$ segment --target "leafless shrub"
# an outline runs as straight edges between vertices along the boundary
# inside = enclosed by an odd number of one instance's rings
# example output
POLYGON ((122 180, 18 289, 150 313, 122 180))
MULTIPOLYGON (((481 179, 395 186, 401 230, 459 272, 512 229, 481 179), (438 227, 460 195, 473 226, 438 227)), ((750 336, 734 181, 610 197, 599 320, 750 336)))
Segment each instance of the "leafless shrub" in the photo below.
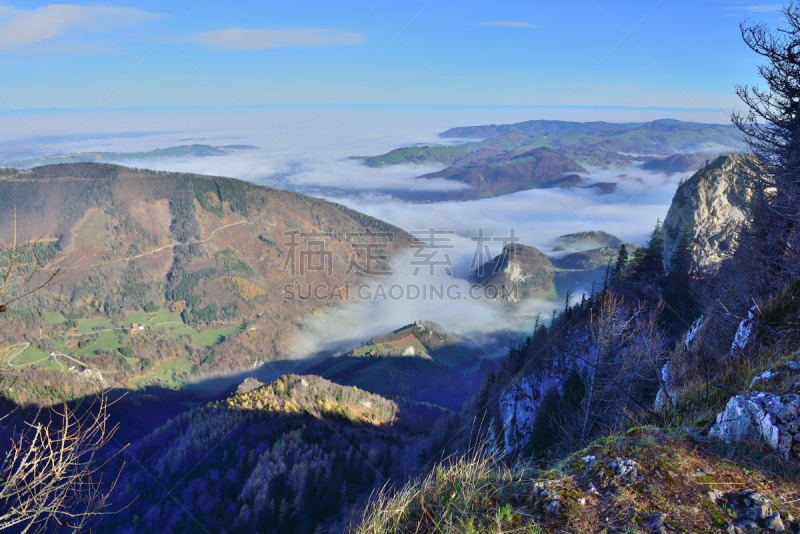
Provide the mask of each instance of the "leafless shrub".
MULTIPOLYGON (((658 369, 664 357, 664 338, 659 319, 664 304, 660 301, 648 308, 642 303, 625 304, 620 296, 610 290, 607 295, 603 296, 599 313, 590 317, 591 329, 596 348, 593 362, 586 360, 590 368, 589 389, 597 389, 603 405, 608 406, 614 414, 613 418, 619 418, 623 406, 633 409, 649 410, 645 403, 644 391, 660 383, 658 369)), ((591 405, 592 398, 590 394, 587 399, 591 405)))
POLYGON ((598 311, 592 312, 589 317, 590 329, 593 343, 592 350, 585 356, 578 356, 578 368, 582 367, 581 377, 584 390, 578 406, 573 405, 578 401, 567 390, 560 401, 561 405, 553 416, 558 419, 551 424, 558 429, 559 439, 549 455, 558 458, 584 446, 597 436, 617 431, 626 419, 645 413, 653 415, 652 400, 659 387, 667 388, 660 372, 666 353, 665 338, 659 319, 664 304, 660 302, 648 308, 641 303, 626 303, 619 294, 610 289, 601 299, 598 311))
POLYGON ((118 427, 109 428, 106 396, 102 394, 89 406, 69 407, 65 401, 61 407, 37 411, 32 420, 24 422, 21 430, 14 433, 11 443, 0 464, 0 529, 16 526, 24 533, 38 532, 65 527, 81 530, 106 513, 107 501, 115 483, 108 485, 103 482, 101 471, 105 464, 98 459, 101 450, 113 436, 118 427))

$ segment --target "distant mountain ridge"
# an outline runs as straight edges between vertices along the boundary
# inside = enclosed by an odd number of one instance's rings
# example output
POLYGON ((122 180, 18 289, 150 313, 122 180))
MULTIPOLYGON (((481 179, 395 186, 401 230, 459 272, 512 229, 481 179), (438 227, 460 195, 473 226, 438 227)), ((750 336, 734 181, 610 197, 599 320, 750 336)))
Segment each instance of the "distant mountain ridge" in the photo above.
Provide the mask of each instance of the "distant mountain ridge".
POLYGON ((484 292, 492 287, 498 299, 511 303, 515 303, 552 289, 554 280, 553 265, 549 257, 534 247, 523 245, 519 243, 513 243, 505 246, 501 254, 486 262, 474 275, 473 281, 484 287, 484 292))
POLYGON ((352 386, 390 398, 400 397, 413 401, 429 403, 453 410, 459 410, 465 400, 475 393, 478 384, 491 364, 486 358, 487 352, 494 350, 502 350, 503 346, 491 347, 485 343, 480 346, 429 321, 417 321, 394 331, 374 337, 361 346, 342 356, 331 357, 309 368, 307 372, 340 384, 352 386))
POLYGON ((698 170, 715 158, 713 154, 706 153, 683 154, 677 154, 663 158, 654 159, 644 163, 641 168, 645 170, 660 172, 669 172, 667 173, 694 171, 698 170))
POLYGON ((35 158, 5 162, 0 162, 0 166, 23 169, 27 169, 37 166, 64 163, 91 162, 125 162, 131 160, 149 160, 179 157, 206 157, 226 155, 236 151, 257 149, 257 147, 249 145, 234 145, 216 146, 197 144, 160 148, 146 152, 80 152, 64 154, 57 154, 35 158))
POLYGON ((385 154, 360 158, 367 166, 376 168, 401 164, 448 165, 446 169, 420 176, 416 179, 442 178, 467 184, 470 188, 453 191, 385 191, 399 198, 428 201, 471 200, 514 193, 522 190, 559 187, 594 187, 601 195, 614 192, 614 183, 595 184, 576 173, 589 174, 587 167, 612 168, 642 162, 644 170, 663 172, 684 172, 694 169, 711 156, 704 152, 721 152, 742 147, 742 139, 738 129, 729 125, 691 123, 665 119, 644 123, 617 124, 604 122, 530 121, 515 124, 454 127, 440 134, 443 139, 461 138, 475 141, 452 145, 421 145, 395 149, 385 154), (544 172, 540 164, 531 165, 519 160, 545 158, 550 172, 544 172))
POLYGON ((422 179, 444 178, 450 180, 454 180, 468 184, 469 188, 451 192, 445 195, 445 200, 472 200, 512 193, 523 190, 543 188, 580 186, 584 181, 575 173, 586 172, 584 168, 556 151, 545 148, 538 148, 518 154, 511 153, 491 158, 481 158, 485 162, 462 166, 453 166, 438 172, 422 175, 422 179))
POLYGON ((636 130, 655 132, 695 132, 705 130, 712 130, 723 138, 733 140, 740 144, 742 137, 735 125, 708 124, 687 122, 671 119, 660 119, 649 122, 635 123, 612 123, 601 121, 582 123, 578 122, 551 120, 534 120, 511 124, 495 125, 468 126, 451 128, 440 134, 441 138, 465 138, 470 139, 494 137, 510 133, 519 133, 527 136, 538 135, 587 134, 615 135, 636 130))
POLYGON ((575 250, 580 250, 601 247, 615 247, 623 242, 617 237, 604 231, 584 231, 563 235, 553 240, 555 246, 554 251, 575 250))
MULTIPOLYGON (((565 269, 582 270, 591 270, 608 267, 610 261, 612 264, 617 258, 619 250, 619 246, 611 246, 607 247, 596 248, 575 252, 552 260, 553 265, 559 268, 565 269)), ((621 243, 624 244, 629 254, 636 250, 640 246, 636 243, 631 242, 621 243)))

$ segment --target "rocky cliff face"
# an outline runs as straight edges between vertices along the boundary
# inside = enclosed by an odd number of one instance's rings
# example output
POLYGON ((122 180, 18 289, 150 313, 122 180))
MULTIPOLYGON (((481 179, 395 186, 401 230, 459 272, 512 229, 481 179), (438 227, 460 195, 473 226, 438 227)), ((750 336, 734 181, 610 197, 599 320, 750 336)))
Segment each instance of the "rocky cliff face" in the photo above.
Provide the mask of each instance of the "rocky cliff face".
POLYGON ((691 225, 694 230, 693 259, 701 269, 715 269, 726 255, 731 253, 734 246, 733 236, 735 228, 747 219, 749 194, 747 186, 747 173, 741 157, 731 154, 718 157, 709 165, 699 171, 679 187, 674 196, 664 223, 664 258, 670 258, 676 251, 686 224, 691 225))
POLYGON ((574 331, 555 345, 551 357, 542 359, 516 379, 500 396, 499 405, 504 431, 503 453, 507 455, 515 452, 525 445, 532 435, 533 426, 545 395, 550 390, 555 388, 562 395, 565 382, 573 370, 583 371, 584 367, 583 361, 592 359, 593 349, 588 328, 584 326, 574 331))
POLYGON ((552 290, 554 277, 552 264, 548 256, 533 247, 513 243, 506 246, 501 254, 486 263, 474 274, 473 281, 486 288, 489 296, 496 294, 496 298, 511 303, 515 303, 523 299, 530 298, 543 291, 552 290))

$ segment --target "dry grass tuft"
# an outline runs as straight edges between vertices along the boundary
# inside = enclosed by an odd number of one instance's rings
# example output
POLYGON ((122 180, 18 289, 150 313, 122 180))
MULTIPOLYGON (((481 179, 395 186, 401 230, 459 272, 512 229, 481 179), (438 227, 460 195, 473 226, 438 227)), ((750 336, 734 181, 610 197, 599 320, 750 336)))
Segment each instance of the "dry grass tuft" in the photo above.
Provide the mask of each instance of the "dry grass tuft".
POLYGON ((647 532, 656 514, 666 513, 668 527, 678 532, 723 531, 741 515, 739 503, 741 489, 753 488, 769 496, 775 509, 785 516, 799 517, 800 483, 792 467, 782 464, 767 451, 756 450, 750 445, 747 455, 734 445, 715 443, 687 433, 668 433, 653 427, 637 427, 596 441, 547 471, 539 471, 517 464, 513 469, 503 465, 484 449, 436 468, 426 479, 409 484, 395 494, 385 491, 374 496, 360 523, 350 529, 354 534, 467 533, 530 533, 647 532), (633 460, 638 468, 635 475, 618 476, 614 463, 618 458, 633 460), (719 490, 725 495, 714 503, 707 498, 708 490, 719 490))
POLYGON ((512 470, 499 463, 489 449, 481 448, 466 456, 437 467, 423 480, 408 484, 394 495, 385 489, 374 496, 361 521, 350 531, 359 534, 416 533, 462 533, 469 534, 481 532, 512 533, 538 533, 543 532, 536 519, 540 515, 536 505, 534 486, 543 484, 533 477, 529 469, 520 466, 512 470))

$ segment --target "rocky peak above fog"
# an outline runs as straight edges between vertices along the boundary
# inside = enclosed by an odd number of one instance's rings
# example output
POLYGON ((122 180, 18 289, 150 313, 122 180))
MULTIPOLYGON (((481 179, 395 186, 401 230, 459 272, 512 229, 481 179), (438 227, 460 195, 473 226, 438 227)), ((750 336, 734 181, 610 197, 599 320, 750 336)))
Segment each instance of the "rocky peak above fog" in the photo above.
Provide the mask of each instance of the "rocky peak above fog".
POLYGON ((692 250, 693 260, 700 269, 715 269, 726 255, 733 251, 735 229, 748 218, 749 191, 747 185, 747 171, 742 156, 727 154, 719 157, 693 175, 677 189, 663 225, 664 231, 664 257, 669 258, 676 252, 683 231, 687 223, 693 227, 694 235, 692 250))
POLYGON ((497 298, 513 303, 523 299, 532 297, 539 292, 548 291, 552 286, 554 276, 552 264, 549 257, 535 248, 517 243, 513 243, 505 246, 501 254, 486 262, 474 275, 474 282, 486 288, 493 285, 492 290, 497 292, 497 298))

